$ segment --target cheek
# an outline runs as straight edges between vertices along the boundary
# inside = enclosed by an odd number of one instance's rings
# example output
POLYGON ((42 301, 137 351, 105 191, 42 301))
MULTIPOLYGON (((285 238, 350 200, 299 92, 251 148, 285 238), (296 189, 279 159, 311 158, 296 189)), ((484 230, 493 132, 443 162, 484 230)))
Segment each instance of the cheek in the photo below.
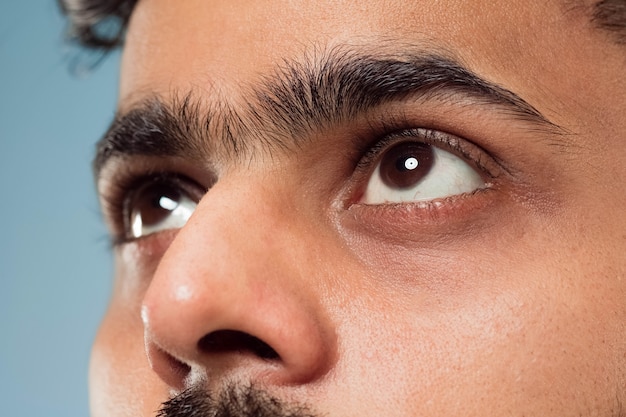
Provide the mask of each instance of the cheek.
POLYGON ((567 235, 566 226, 558 230, 542 224, 529 222, 499 234, 499 239, 478 242, 447 252, 422 247, 403 251, 396 248, 387 255, 384 250, 370 251, 380 257, 378 264, 384 266, 369 275, 368 296, 355 297, 344 311, 346 319, 339 332, 344 341, 360 341, 345 348, 351 352, 354 363, 342 366, 352 382, 350 398, 363 398, 375 394, 384 402, 397 404, 404 398, 420 398, 424 401, 402 402, 411 409, 404 414, 480 415, 481 410, 491 409, 494 415, 504 415, 518 409, 529 415, 547 415, 559 408, 565 414, 588 414, 588 410, 610 410, 615 408, 616 394, 626 382, 622 378, 626 356, 625 328, 626 316, 626 284, 614 266, 621 259, 618 251, 598 253, 595 242, 587 242, 580 248, 580 239, 567 235), (365 385, 362 381, 385 381, 385 389, 365 385))
POLYGON ((150 369, 144 352, 143 329, 137 314, 132 314, 125 308, 117 304, 115 298, 103 321, 93 346, 90 365, 90 404, 91 412, 94 417, 150 416, 155 415, 162 401, 168 398, 168 390, 150 369))

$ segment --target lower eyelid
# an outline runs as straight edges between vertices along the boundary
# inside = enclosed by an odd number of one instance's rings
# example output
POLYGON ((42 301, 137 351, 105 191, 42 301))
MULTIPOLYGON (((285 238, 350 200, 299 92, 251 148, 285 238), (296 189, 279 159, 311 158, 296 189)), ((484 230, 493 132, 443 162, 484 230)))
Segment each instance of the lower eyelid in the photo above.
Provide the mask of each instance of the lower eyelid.
MULTIPOLYGON (((176 229, 171 229, 149 236, 121 242, 114 247, 115 254, 122 258, 118 265, 123 265, 126 279, 132 281, 134 285, 147 285, 157 267, 159 262, 176 237, 178 232, 176 229)), ((133 291, 132 293, 142 294, 145 291, 133 291)))
POLYGON ((494 184, 488 183, 485 188, 478 189, 472 193, 468 193, 437 200, 424 202, 372 205, 361 203, 356 203, 345 207, 337 213, 338 221, 342 226, 363 233, 375 235, 400 242, 413 241, 420 241, 431 236, 446 234, 457 234, 464 230, 472 230, 479 226, 480 221, 493 221, 492 209, 497 209, 498 199, 501 194, 494 184))

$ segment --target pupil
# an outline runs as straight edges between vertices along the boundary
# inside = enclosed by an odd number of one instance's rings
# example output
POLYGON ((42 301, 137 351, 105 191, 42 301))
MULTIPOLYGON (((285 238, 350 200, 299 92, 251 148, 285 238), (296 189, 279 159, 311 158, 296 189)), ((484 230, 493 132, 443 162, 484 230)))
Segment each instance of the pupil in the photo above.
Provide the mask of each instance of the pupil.
POLYGON ((417 159, 413 157, 410 157, 406 159, 403 165, 406 170, 413 170, 417 168, 419 164, 419 163, 417 159))
POLYGON ((146 186, 137 193, 134 200, 134 217, 139 217, 143 226, 155 225, 166 218, 177 207, 181 197, 180 192, 171 185, 164 182, 156 182, 146 186))
POLYGON ((382 158, 380 165, 380 175, 383 182, 388 186, 395 189, 401 189, 413 187, 421 181, 430 171, 434 162, 434 157, 432 146, 428 144, 416 142, 403 142, 389 149, 382 158))

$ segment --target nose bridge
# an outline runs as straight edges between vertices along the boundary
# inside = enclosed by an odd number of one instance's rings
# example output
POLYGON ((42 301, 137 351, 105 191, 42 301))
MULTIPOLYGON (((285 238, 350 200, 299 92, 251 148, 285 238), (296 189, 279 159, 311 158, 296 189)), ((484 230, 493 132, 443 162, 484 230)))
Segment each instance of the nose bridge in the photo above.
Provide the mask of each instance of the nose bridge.
MULTIPOLYGON (((332 331, 328 328, 311 275, 316 266, 308 263, 309 235, 298 223, 298 217, 290 215, 291 203, 280 199, 279 194, 263 192, 263 186, 251 184, 245 187, 234 184, 218 184, 201 201, 189 221, 176 237, 162 259, 145 296, 142 313, 146 328, 146 345, 155 370, 172 386, 180 382, 179 372, 172 376, 170 367, 158 363, 164 353, 191 368, 221 368, 220 359, 230 356, 229 367, 245 373, 241 351, 250 348, 253 356, 262 356, 256 348, 240 345, 218 355, 206 348, 202 341, 210 337, 235 332, 260 342, 275 352, 279 366, 267 367, 256 373, 275 383, 300 383, 322 373, 329 363, 332 347, 332 331)), ((254 370, 262 362, 253 358, 254 370)))
POLYGON ((261 179, 254 181, 244 178, 217 185, 202 200, 188 223, 178 234, 158 268, 155 279, 164 274, 164 280, 177 286, 173 294, 178 294, 182 300, 186 298, 193 299, 191 289, 201 291, 203 287, 217 285, 221 288, 224 296, 231 292, 242 297, 249 295, 254 299, 266 294, 268 285, 272 286, 272 293, 277 293, 278 288, 287 291, 294 276, 299 274, 299 269, 293 261, 300 257, 297 253, 311 236, 299 230, 298 219, 290 214, 295 211, 293 202, 283 197, 279 190, 266 188, 261 179))

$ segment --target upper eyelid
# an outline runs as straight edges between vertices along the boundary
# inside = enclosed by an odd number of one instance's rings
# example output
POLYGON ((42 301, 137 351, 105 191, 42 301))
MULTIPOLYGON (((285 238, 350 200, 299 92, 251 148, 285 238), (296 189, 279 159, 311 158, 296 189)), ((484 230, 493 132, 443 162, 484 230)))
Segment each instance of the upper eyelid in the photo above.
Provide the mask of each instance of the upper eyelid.
POLYGON ((385 150, 397 143, 410 140, 423 142, 450 151, 467 160, 484 174, 491 178, 495 178, 500 175, 502 168, 498 162, 494 159, 489 157, 485 150, 469 141, 454 135, 433 129, 421 128, 410 128, 406 129, 399 129, 382 136, 364 152, 356 166, 357 171, 365 171, 372 170, 376 161, 385 150), (488 162, 485 158, 489 158, 488 162))
POLYGON ((166 157, 136 155, 132 156, 113 157, 108 160, 106 167, 101 171, 97 181, 97 189, 101 198, 109 196, 120 189, 127 189, 133 185, 132 181, 140 181, 148 177, 156 177, 160 175, 167 177, 177 176, 183 178, 187 178, 207 190, 215 183, 217 176, 216 172, 191 160, 180 157, 166 157))

